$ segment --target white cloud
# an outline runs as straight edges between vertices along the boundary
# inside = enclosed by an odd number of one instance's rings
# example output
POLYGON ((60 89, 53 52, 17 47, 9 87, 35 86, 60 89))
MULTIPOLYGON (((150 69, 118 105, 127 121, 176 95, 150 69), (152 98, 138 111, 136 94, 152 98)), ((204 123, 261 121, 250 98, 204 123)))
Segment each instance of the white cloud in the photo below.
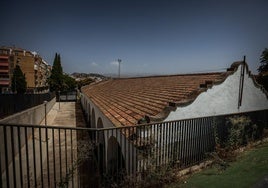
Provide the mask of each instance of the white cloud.
POLYGON ((113 66, 118 66, 119 65, 118 61, 113 61, 109 64, 113 66))
POLYGON ((91 65, 92 66, 96 67, 97 66, 99 65, 95 62, 92 62, 91 65))

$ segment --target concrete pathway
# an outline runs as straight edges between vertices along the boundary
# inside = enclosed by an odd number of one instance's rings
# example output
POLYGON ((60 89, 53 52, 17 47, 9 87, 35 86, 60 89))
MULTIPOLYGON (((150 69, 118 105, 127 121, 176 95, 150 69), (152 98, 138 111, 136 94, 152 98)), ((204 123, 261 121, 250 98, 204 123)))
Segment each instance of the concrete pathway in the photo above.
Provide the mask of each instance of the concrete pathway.
MULTIPOLYGON (((55 104, 47 115, 47 125, 57 126, 61 126, 78 127, 85 127, 86 125, 80 105, 75 102, 56 102, 55 104)), ((40 125, 45 125, 45 118, 41 123, 40 125)))
MULTIPOLYGON (((46 140, 43 144, 42 151, 43 149, 43 172, 48 172, 47 168, 49 168, 49 174, 45 173, 43 175, 43 183, 44 187, 55 187, 55 184, 64 183, 65 181, 69 182, 69 187, 77 187, 78 183, 77 172, 78 150, 78 145, 77 131, 72 131, 69 129, 48 129, 48 146, 49 167, 47 162, 46 147, 46 140)), ((73 102, 57 102, 50 111, 40 125, 45 125, 45 123, 49 126, 78 127, 86 127, 86 123, 84 119, 80 104, 73 102)), ((46 136, 45 129, 42 132, 41 140, 45 140, 46 136)), ((38 185, 42 186, 41 185, 42 181, 41 174, 39 173, 38 181, 38 185)), ((38 143, 40 138, 35 137, 38 143)))
MULTIPOLYGON (((76 165, 78 157, 77 154, 77 132, 68 130, 60 129, 62 130, 57 129, 53 130, 53 128, 48 134, 49 160, 49 167, 50 175, 49 173, 50 181, 50 187, 55 187, 55 181, 58 183, 72 180, 73 182, 70 184, 77 188, 78 179, 77 178, 77 165, 76 165)), ((50 126, 78 127, 86 127, 86 125, 81 108, 79 103, 73 102, 57 102, 50 111, 47 115, 46 120, 44 119, 41 123, 41 125, 45 125, 45 123, 50 126)), ((44 165, 44 172, 47 172, 48 165, 44 165)), ((49 174, 44 174, 43 179, 47 179, 49 174)), ((42 161, 46 164, 46 158, 42 161)), ((47 183, 49 181, 43 181, 47 183)), ((47 187, 46 183, 44 187, 47 187)))
MULTIPOLYGON (((84 130, 71 130, 70 127, 86 127, 86 125, 80 104, 75 102, 62 102, 59 104, 57 102, 47 114, 45 119, 40 123, 40 127, 33 128, 31 127, 21 128, 21 142, 23 143, 20 151, 15 157, 15 165, 16 169, 15 174, 11 173, 14 166, 10 163, 9 168, 10 187, 15 187, 15 183, 19 187, 59 187, 59 183, 68 183, 69 188, 78 187, 81 185, 89 186, 98 187, 99 179, 96 172, 96 165, 94 161, 94 155, 92 149, 93 145, 90 140, 88 132, 84 130), (62 128, 53 128, 53 126, 62 126, 62 128), (51 126, 50 128, 46 128, 46 125, 51 126)), ((6 182, 6 176, 2 176, 3 182, 6 182)), ((61 187, 67 187, 66 185, 61 187)))

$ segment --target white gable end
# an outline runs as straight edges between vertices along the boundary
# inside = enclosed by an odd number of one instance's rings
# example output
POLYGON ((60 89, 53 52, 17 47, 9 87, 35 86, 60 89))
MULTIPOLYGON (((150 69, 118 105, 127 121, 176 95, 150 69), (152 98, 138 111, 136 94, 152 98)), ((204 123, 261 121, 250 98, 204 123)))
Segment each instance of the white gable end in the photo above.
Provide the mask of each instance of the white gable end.
POLYGON ((164 121, 169 121, 183 119, 209 116, 226 114, 244 112, 268 109, 268 100, 266 94, 258 87, 254 83, 253 79, 249 75, 245 69, 243 93, 242 98, 242 105, 238 108, 239 93, 239 89, 241 73, 241 64, 237 69, 232 75, 228 76, 226 80, 222 83, 218 85, 214 85, 213 87, 202 93, 196 98, 194 102, 184 107, 179 107, 174 111, 172 111, 164 121))

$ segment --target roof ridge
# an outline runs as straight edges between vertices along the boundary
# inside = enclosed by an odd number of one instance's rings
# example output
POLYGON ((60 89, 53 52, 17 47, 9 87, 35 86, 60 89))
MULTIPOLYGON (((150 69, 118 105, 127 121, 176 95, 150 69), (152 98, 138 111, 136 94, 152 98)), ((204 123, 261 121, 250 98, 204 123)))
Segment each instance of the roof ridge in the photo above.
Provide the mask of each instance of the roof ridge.
POLYGON ((112 80, 122 80, 133 79, 148 78, 154 78, 169 77, 184 76, 191 76, 198 75, 196 76, 202 75, 206 75, 221 74, 226 72, 208 72, 206 73, 186 73, 178 74, 162 75, 158 75, 146 76, 134 77, 118 78, 112 78, 112 80))

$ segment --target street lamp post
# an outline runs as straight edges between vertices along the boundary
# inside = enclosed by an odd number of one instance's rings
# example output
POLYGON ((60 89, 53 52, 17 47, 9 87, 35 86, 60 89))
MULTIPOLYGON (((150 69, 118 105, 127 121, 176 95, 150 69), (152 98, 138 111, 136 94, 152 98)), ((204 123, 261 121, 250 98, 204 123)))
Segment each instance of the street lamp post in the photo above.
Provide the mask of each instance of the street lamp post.
POLYGON ((45 111, 45 127, 47 124, 47 112, 46 108, 47 104, 47 101, 44 101, 45 111))
POLYGON ((58 91, 59 93, 59 111, 60 109, 60 90, 58 91))
MULTIPOLYGON (((44 101, 45 111, 45 129, 46 133, 45 131, 46 137, 46 149, 48 152, 48 142, 49 138, 48 137, 47 122, 47 114, 46 116, 47 112, 47 101, 44 101)), ((49 154, 47 151, 47 170, 49 173, 49 154)), ((50 177, 49 176, 50 176, 48 172, 48 178, 49 184, 50 182, 50 177)))

